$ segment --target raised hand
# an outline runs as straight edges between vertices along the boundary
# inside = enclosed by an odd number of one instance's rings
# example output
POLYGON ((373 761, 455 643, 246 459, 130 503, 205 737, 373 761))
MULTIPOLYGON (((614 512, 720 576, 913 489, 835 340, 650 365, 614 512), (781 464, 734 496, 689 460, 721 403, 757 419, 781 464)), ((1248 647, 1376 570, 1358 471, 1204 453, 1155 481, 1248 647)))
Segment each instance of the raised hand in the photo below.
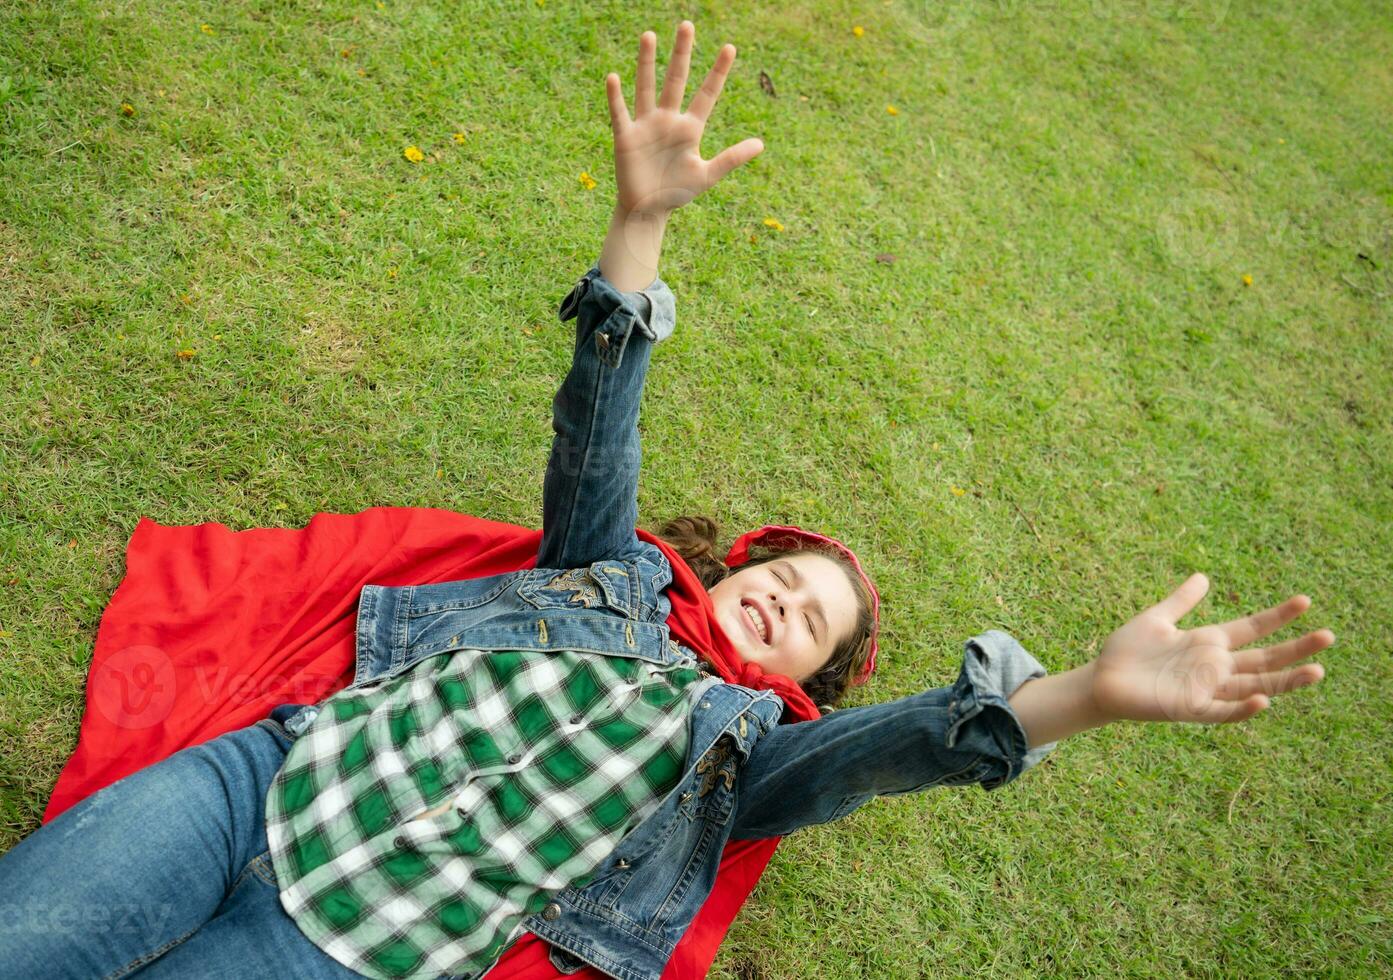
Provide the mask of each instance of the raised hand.
POLYGON ((682 108, 695 32, 694 24, 684 20, 678 27, 661 95, 655 95, 655 68, 656 34, 650 31, 641 36, 639 45, 634 116, 630 118, 616 72, 605 76, 613 136, 619 210, 629 214, 665 215, 689 202, 734 169, 752 159, 764 149, 759 138, 749 138, 722 151, 709 161, 700 157, 700 141, 707 120, 718 99, 736 55, 735 45, 727 44, 720 49, 715 62, 684 113, 682 108))
POLYGON ((1290 666, 1333 644, 1335 635, 1327 628, 1267 647, 1238 649, 1276 631, 1307 610, 1312 600, 1299 594, 1272 608, 1225 623, 1182 630, 1175 624, 1205 596, 1210 582, 1198 572, 1164 600, 1137 615, 1109 636, 1098 659, 1093 663, 1092 696, 1099 710, 1108 718, 1216 723, 1243 721, 1268 707, 1272 696, 1321 681, 1325 670, 1318 662, 1290 666))

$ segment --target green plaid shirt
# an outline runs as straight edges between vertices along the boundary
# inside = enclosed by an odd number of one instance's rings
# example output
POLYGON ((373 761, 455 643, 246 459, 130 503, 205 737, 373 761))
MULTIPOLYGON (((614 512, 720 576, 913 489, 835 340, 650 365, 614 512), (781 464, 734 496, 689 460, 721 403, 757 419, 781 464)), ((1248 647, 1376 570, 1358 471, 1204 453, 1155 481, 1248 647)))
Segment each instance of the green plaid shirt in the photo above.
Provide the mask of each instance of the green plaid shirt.
POLYGON ((306 936, 335 961, 375 978, 434 978, 445 972, 480 976, 523 931, 523 921, 563 887, 585 884, 622 838, 650 814, 678 781, 685 757, 692 695, 702 689, 701 674, 689 664, 662 666, 635 659, 574 652, 489 652, 465 650, 430 658, 379 686, 341 692, 325 700, 316 719, 293 744, 266 797, 266 826, 282 905, 306 936), (439 816, 412 819, 448 800, 454 802, 439 816))

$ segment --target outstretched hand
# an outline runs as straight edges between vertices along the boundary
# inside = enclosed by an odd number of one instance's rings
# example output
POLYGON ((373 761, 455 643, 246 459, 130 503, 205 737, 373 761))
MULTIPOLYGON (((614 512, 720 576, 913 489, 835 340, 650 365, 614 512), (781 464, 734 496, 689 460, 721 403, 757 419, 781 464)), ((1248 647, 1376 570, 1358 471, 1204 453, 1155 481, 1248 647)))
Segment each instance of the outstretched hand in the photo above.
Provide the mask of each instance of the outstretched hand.
POLYGON ((1326 628, 1272 646, 1239 649, 1277 630, 1306 611, 1312 600, 1299 594, 1272 608, 1225 623, 1185 630, 1176 625, 1206 594, 1210 583, 1202 573, 1194 574, 1164 600, 1137 615, 1109 636, 1093 667, 1092 695, 1097 706, 1109 718, 1214 723, 1243 721, 1268 707, 1272 696, 1321 681, 1325 671, 1318 662, 1289 666, 1334 643, 1334 634, 1326 628))
POLYGON ((612 126, 619 209, 627 213, 665 215, 691 201, 735 168, 754 158, 764 149, 761 139, 751 137, 722 151, 710 160, 702 160, 699 145, 706 122, 718 99, 737 52, 729 43, 720 48, 716 61, 684 113, 682 107, 696 28, 690 21, 683 21, 678 28, 661 95, 655 97, 655 68, 656 34, 648 30, 640 38, 636 81, 634 117, 630 118, 616 72, 605 77, 612 126))

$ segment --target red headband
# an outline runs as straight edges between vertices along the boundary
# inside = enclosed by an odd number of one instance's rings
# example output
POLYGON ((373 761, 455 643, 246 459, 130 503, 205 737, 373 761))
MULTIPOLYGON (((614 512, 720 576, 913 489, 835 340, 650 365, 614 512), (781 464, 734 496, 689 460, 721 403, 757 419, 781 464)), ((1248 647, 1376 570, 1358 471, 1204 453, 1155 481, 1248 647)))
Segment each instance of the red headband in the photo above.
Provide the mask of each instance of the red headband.
POLYGON ((735 540, 726 557, 725 564, 734 569, 750 560, 750 547, 759 547, 774 552, 780 552, 800 549, 825 550, 830 547, 850 561, 871 596, 873 622, 871 631, 870 654, 861 672, 852 682, 856 685, 863 684, 875 669, 878 644, 877 639, 880 625, 878 592, 854 553, 838 540, 793 526, 767 525, 759 529, 743 534, 735 540))

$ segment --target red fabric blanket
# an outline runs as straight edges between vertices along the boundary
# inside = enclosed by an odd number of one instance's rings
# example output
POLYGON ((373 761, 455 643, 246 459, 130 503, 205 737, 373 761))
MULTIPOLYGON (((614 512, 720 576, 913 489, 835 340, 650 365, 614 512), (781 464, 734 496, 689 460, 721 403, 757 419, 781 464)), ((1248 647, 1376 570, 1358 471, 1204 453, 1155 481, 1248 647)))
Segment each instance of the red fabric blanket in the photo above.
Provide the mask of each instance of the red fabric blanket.
MULTIPOLYGON (((542 532, 435 508, 373 507, 354 515, 319 513, 302 529, 252 529, 235 532, 223 525, 163 526, 142 516, 127 545, 126 574, 103 613, 96 638, 78 744, 59 777, 43 818, 45 823, 90 794, 181 749, 255 723, 282 702, 314 703, 353 682, 357 601, 362 585, 432 584, 534 567, 542 532)), ((710 599, 688 565, 665 543, 641 529, 638 536, 661 547, 673 566, 671 631, 674 637, 712 662, 726 679, 780 692, 795 719, 816 717, 816 709, 787 678, 761 675, 757 667, 741 664, 713 617, 710 599)), ((663 980, 704 977, 731 922, 772 855, 778 839, 731 843, 724 852, 715 888, 674 952, 663 980)), ((529 933, 516 942, 488 975, 488 980, 539 980, 561 976, 547 961, 547 945, 529 933)), ((575 976, 600 980, 603 974, 588 968, 575 976)))

